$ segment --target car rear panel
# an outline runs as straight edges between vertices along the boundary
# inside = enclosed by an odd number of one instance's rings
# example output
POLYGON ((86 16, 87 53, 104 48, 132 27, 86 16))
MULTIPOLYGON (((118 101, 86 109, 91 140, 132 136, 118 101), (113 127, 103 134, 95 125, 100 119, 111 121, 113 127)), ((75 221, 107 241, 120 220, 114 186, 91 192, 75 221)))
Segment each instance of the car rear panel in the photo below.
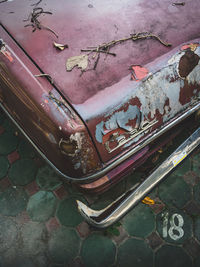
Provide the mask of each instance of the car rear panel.
MULTIPOLYGON (((65 99, 78 113, 87 127, 104 165, 108 165, 135 147, 164 126, 183 114, 191 106, 198 102, 199 92, 199 34, 199 14, 200 2, 196 0, 187 2, 184 6, 175 6, 168 0, 163 1, 153 0, 147 2, 142 0, 132 1, 95 1, 91 4, 84 0, 70 1, 60 0, 59 3, 53 0, 43 1, 39 4, 45 11, 49 11, 53 14, 44 14, 39 18, 42 24, 53 31, 36 29, 34 33, 30 25, 30 15, 34 7, 25 0, 15 1, 2 3, 0 7, 1 14, 0 19, 2 24, 5 29, 38 67, 37 72, 50 75, 57 93, 62 95, 65 99), (108 55, 102 55, 95 69, 83 73, 75 67, 71 72, 66 72, 66 62, 70 57, 82 55, 81 49, 124 38, 128 38, 131 34, 144 33, 152 34, 160 38, 147 38, 137 41, 129 41, 121 43, 111 48, 110 52, 116 53, 116 57, 108 55), (139 66, 147 71, 147 75, 141 80, 131 80, 132 71, 130 66, 139 66), (68 44, 69 48, 59 52, 53 45, 54 41, 64 44, 68 44), (22 21, 28 17, 29 21, 22 21), (171 46, 165 45, 170 42, 171 46), (184 66, 190 65, 188 69, 184 66), (53 32, 57 34, 57 38, 53 32)), ((35 82, 44 83, 47 87, 47 82, 44 77, 36 77, 35 82)), ((96 161, 95 171, 100 167, 97 159, 96 161)), ((41 94, 36 102, 40 103, 43 96, 41 94)), ((92 141, 87 134, 87 140, 92 141)), ((60 166, 64 164, 61 160, 60 166)))
POLYGON ((11 38, 1 26, 0 31, 0 35, 5 43, 6 50, 10 53, 11 62, 0 52, 0 100, 2 105, 25 132, 39 149, 58 170, 70 178, 77 179, 88 175, 95 172, 100 166, 99 159, 86 128, 81 120, 73 110, 56 90, 53 85, 43 78, 39 80, 35 77, 40 71, 11 38))

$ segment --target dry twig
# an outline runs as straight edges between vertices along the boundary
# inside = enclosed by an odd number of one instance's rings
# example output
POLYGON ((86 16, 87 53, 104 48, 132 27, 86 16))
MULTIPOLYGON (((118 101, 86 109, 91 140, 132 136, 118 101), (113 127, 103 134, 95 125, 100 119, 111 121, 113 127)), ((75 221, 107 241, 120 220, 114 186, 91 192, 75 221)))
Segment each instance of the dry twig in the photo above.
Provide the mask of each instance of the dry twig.
POLYGON ((36 3, 31 5, 31 6, 35 6, 39 5, 42 1, 43 0, 40 0, 36 3))
MULTIPOLYGON (((33 32, 35 32, 38 28, 39 30, 43 29, 47 30, 51 32, 58 38, 58 36, 53 30, 48 27, 42 25, 38 19, 41 14, 48 14, 52 15, 52 12, 42 10, 44 9, 40 7, 35 7, 29 16, 28 19, 24 20, 25 21, 30 21, 30 24, 25 25, 24 27, 29 27, 29 26, 33 28, 33 32)), ((36 6, 39 2, 35 4, 36 6)))
POLYGON ((165 42, 158 36, 154 34, 143 32, 145 33, 130 34, 130 36, 126 38, 123 38, 118 40, 114 40, 110 42, 101 44, 101 45, 94 47, 89 47, 86 49, 81 49, 81 52, 89 52, 88 55, 92 53, 96 53, 95 54, 93 58, 96 58, 93 68, 94 69, 96 69, 98 63, 100 58, 100 54, 103 53, 109 55, 116 56, 116 54, 110 52, 110 49, 116 45, 130 40, 135 41, 144 39, 148 39, 150 38, 155 39, 161 43, 163 45, 170 48, 171 44, 165 42))
POLYGON ((175 2, 171 5, 176 6, 184 6, 185 4, 185 2, 175 2))

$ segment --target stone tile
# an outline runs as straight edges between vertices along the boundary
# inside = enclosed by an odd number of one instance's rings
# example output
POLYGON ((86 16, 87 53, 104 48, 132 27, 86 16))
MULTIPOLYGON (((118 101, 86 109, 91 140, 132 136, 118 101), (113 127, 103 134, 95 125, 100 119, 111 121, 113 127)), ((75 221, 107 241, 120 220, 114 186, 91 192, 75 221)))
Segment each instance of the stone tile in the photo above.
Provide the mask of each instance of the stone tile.
POLYGON ((163 241, 157 233, 158 232, 152 232, 147 238, 149 245, 153 250, 156 249, 163 244, 163 241))
POLYGON ((143 238, 151 234, 152 230, 153 232, 155 228, 155 217, 151 208, 144 204, 140 203, 135 207, 126 215, 122 221, 124 229, 132 236, 143 237, 143 238))
POLYGON ((200 256, 196 257, 198 258, 195 258, 193 267, 199 267, 200 260, 200 256))
POLYGON ((154 197, 155 204, 153 205, 149 205, 150 207, 154 212, 154 214, 156 214, 160 213, 163 209, 164 211, 165 205, 157 196, 155 199, 154 197))
POLYGON ((30 218, 27 212, 26 211, 22 211, 21 213, 16 216, 15 220, 16 222, 20 227, 25 224, 29 222, 30 220, 30 218))
POLYGON ((28 199, 28 197, 24 190, 21 188, 15 187, 17 188, 10 187, 1 194, 0 195, 0 213, 7 216, 15 216, 24 210, 26 207, 28 199))
POLYGON ((115 260, 115 258, 116 248, 113 242, 107 237, 103 236, 99 234, 93 234, 83 241, 81 252, 81 256, 84 264, 88 267, 96 267, 109 266, 113 264, 115 260))
POLYGON ((198 205, 199 204, 200 206, 200 183, 199 183, 195 186, 194 187, 194 198, 198 205))
POLYGON ((58 188, 53 191, 57 198, 61 200, 62 200, 68 196, 68 193, 64 186, 62 184, 62 186, 58 188))
POLYGON ((119 245, 120 244, 126 240, 128 238, 128 234, 125 230, 122 225, 117 228, 119 232, 119 235, 116 235, 112 236, 112 238, 115 242, 115 243, 119 245))
POLYGON ((199 178, 198 173, 195 173, 194 171, 190 171, 186 173, 183 177, 185 182, 192 186, 196 185, 199 181, 200 183, 200 176, 199 178))
POLYGON ((22 251, 26 254, 30 255, 31 256, 35 256, 39 254, 41 255, 41 253, 46 251, 47 249, 47 231, 45 225, 41 223, 31 221, 22 226, 21 231, 21 235, 23 243, 22 251))
POLYGON ((180 210, 174 209, 166 209, 166 210, 157 215, 156 218, 157 230, 161 238, 165 240, 167 242, 173 244, 182 244, 192 237, 192 224, 193 226, 192 219, 187 214, 180 210))
POLYGON ((5 178, 0 180, 0 189, 1 193, 2 191, 6 191, 4 190, 6 189, 11 186, 11 185, 10 181, 8 177, 5 178))
POLYGON ((54 217, 50 218, 50 220, 46 222, 46 227, 49 233, 50 233, 55 230, 59 228, 60 226, 60 225, 57 219, 55 218, 57 217, 54 217))
POLYGON ((54 215, 55 207, 56 209, 57 200, 53 193, 51 192, 44 191, 40 191, 35 194, 31 196, 28 202, 27 209, 27 211, 29 215, 33 221, 43 222, 48 220, 48 219, 54 215))
POLYGON ((87 222, 84 221, 82 222, 78 225, 76 229, 77 229, 77 231, 79 234, 81 238, 86 238, 90 233, 90 227, 87 222))
POLYGON ((0 135, 4 133, 5 129, 0 125, 0 135))
POLYGON ((39 191, 39 188, 36 182, 37 181, 33 181, 33 182, 29 184, 24 187, 26 191, 29 195, 30 196, 31 196, 39 191))
POLYGON ((167 205, 170 206, 174 206, 178 208, 182 208, 186 203, 192 199, 192 193, 191 188, 181 177, 175 176, 172 174, 171 176, 167 177, 165 181, 161 183, 158 190, 160 199, 167 205))
POLYGON ((17 251, 12 248, 13 249, 10 249, 4 253, 2 263, 0 266, 5 267, 19 267, 17 266, 24 267, 35 267, 35 264, 34 264, 32 259, 31 258, 24 255, 18 255, 18 251, 17 251))
POLYGON ((35 154, 35 152, 32 146, 23 139, 22 139, 19 144, 18 148, 18 152, 21 158, 34 158, 35 154))
MULTIPOLYGON (((51 264, 47 267, 66 267, 66 265, 65 264, 61 264, 57 263, 59 264, 55 263, 49 263, 51 264)), ((68 266, 67 265, 67 267, 68 267, 68 266)))
POLYGON ((71 262, 70 262, 68 266, 71 267, 85 267, 85 266, 80 258, 79 257, 75 259, 71 262))
POLYGON ((20 157, 19 153, 16 151, 14 151, 10 153, 7 157, 10 164, 11 164, 18 160, 20 157))
POLYGON ((199 216, 195 218, 194 223, 194 236, 196 237, 199 242, 200 242, 200 216, 199 216))
POLYGON ((68 263, 72 261, 78 254, 80 246, 80 239, 77 234, 75 230, 67 228, 62 226, 62 227, 53 232, 50 238, 49 243, 49 252, 51 257, 54 262, 59 263, 68 263))
POLYGON ((35 257, 34 256, 33 261, 35 265, 33 266, 40 267, 46 267, 50 265, 48 264, 49 262, 47 254, 47 253, 46 249, 44 252, 37 255, 37 257, 35 257))
POLYGON ((5 158, 7 157, 1 156, 0 157, 0 179, 4 178, 6 175, 8 171, 9 165, 9 163, 7 159, 5 158))
POLYGON ((2 124, 5 118, 5 114, 1 108, 0 110, 0 124, 2 124))
POLYGON ((189 255, 180 247, 176 246, 165 245, 162 247, 156 252, 155 257, 155 267, 161 267, 159 266, 166 267, 190 267, 190 266, 192 267, 192 261, 189 255))
POLYGON ((39 187, 44 190, 52 190, 52 191, 61 186, 62 184, 61 178, 54 172, 52 168, 47 165, 45 165, 39 169, 36 177, 36 181, 39 187))
POLYGON ((186 204, 185 208, 184 206, 184 209, 188 215, 193 216, 200 215, 200 205, 198 204, 193 200, 186 204))
POLYGON ((6 155, 16 150, 18 143, 18 139, 12 132, 8 132, 6 131, 0 135, 0 154, 6 155))
POLYGON ((11 181, 14 185, 18 185, 22 186, 27 185, 27 184, 32 182, 35 178, 36 173, 37 169, 36 165, 35 165, 33 160, 25 159, 21 159, 12 164, 10 169, 8 175, 11 181))
POLYGON ((4 217, 0 216, 0 251, 1 255, 5 250, 9 248, 13 245, 14 245, 17 239, 18 231, 17 227, 14 221, 9 218, 4 217))
POLYGON ((182 164, 178 166, 173 173, 172 176, 176 176, 183 177, 183 175, 187 172, 191 170, 191 166, 192 166, 190 157, 188 158, 181 163, 182 164))
POLYGON ((199 163, 200 157, 200 153, 196 154, 192 159, 192 171, 193 171, 198 174, 199 174, 200 168, 199 163))
POLYGON ((186 241, 183 247, 184 247, 184 248, 193 259, 199 256, 200 256, 200 244, 193 238, 189 239, 191 240, 187 240, 187 243, 186 241))
POLYGON ((12 132, 14 135, 16 131, 16 128, 12 122, 11 123, 11 119, 10 121, 6 116, 6 118, 3 122, 2 125, 7 132, 12 132))
POLYGON ((20 256, 22 257, 18 257, 14 259, 13 258, 13 262, 10 262, 10 267, 18 266, 23 267, 35 267, 35 265, 33 261, 30 257, 24 256, 20 256))
POLYGON ((68 198, 61 201, 58 206, 56 213, 56 215, 60 223, 65 226, 75 227, 80 224, 83 220, 83 218, 78 211, 76 203, 76 198, 72 197, 73 198, 68 198))
POLYGON ((118 252, 117 262, 117 266, 122 267, 126 266, 127 267, 134 267, 132 266, 143 267, 147 266, 149 267, 153 267, 153 252, 150 248, 146 243, 145 241, 132 238, 127 240, 119 247, 118 252))
POLYGON ((34 159, 35 165, 36 163, 37 169, 38 169, 42 167, 46 164, 46 162, 38 153, 37 155, 34 159))
POLYGON ((17 255, 18 251, 16 247, 14 246, 14 242, 13 245, 8 249, 2 253, 2 257, 0 261, 0 266, 5 267, 15 267, 18 260, 18 256, 17 255))

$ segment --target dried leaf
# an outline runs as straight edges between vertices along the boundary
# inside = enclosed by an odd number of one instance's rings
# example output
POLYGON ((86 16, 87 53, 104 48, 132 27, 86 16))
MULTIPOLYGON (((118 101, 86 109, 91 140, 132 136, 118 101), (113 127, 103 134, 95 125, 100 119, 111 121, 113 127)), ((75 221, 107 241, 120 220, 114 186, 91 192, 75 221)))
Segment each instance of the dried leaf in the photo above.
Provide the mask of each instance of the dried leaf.
POLYGON ((131 78, 131 79, 135 81, 139 81, 146 77, 147 76, 149 72, 146 68, 139 66, 133 66, 131 67, 133 71, 131 78))
POLYGON ((154 205, 155 203, 156 202, 149 197, 145 197, 142 201, 142 203, 149 205, 154 205))
POLYGON ((62 51, 66 48, 68 48, 68 46, 66 43, 65 45, 54 42, 53 44, 55 48, 56 48, 62 51))
POLYGON ((71 57, 67 60, 66 65, 66 67, 67 71, 71 71, 73 68, 77 66, 77 67, 82 69, 83 72, 87 67, 88 65, 88 55, 83 54, 83 55, 71 57))
POLYGON ((181 50, 184 50, 189 49, 194 52, 199 45, 200 44, 194 43, 195 44, 190 43, 190 44, 183 45, 181 48, 181 50))

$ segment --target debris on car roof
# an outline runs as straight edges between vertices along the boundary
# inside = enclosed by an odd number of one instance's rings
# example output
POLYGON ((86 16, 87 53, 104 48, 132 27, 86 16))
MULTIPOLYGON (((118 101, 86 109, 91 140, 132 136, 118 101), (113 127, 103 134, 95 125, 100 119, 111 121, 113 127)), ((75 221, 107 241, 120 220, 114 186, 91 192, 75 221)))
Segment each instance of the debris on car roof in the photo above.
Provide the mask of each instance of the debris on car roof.
MULTIPOLYGON (((132 34, 128 37, 123 38, 116 40, 111 41, 107 43, 103 43, 97 46, 93 47, 88 47, 85 49, 81 49, 81 52, 88 52, 87 56, 88 56, 93 53, 92 59, 94 63, 93 62, 93 67, 92 69, 95 70, 99 61, 100 57, 102 53, 106 55, 116 56, 116 53, 114 53, 110 52, 110 49, 115 46, 130 40, 134 41, 148 39, 150 38, 158 40, 161 44, 167 47, 171 47, 171 44, 164 41, 158 36, 152 33, 143 32, 139 32, 141 33, 132 34)), ((78 56, 72 57, 68 59, 66 64, 67 66, 67 71, 71 71, 77 64, 77 63, 71 67, 70 67, 72 62, 83 60, 85 61, 84 68, 80 67, 84 72, 88 66, 88 58, 84 57, 87 55, 83 55, 83 58, 82 56, 78 56), (87 66, 86 65, 86 60, 87 62, 87 66)), ((90 70, 92 70, 91 69, 87 69, 90 70)))
POLYGON ((69 47, 68 44, 60 44, 55 42, 54 41, 53 46, 59 50, 63 51, 65 49, 69 47))
POLYGON ((37 3, 33 5, 35 6, 32 11, 28 17, 28 19, 23 20, 25 21, 29 21, 30 23, 25 25, 24 27, 31 27, 33 28, 32 32, 35 32, 37 29, 42 30, 42 29, 50 31, 52 33, 58 38, 58 35, 50 28, 41 24, 41 23, 38 19, 41 14, 47 14, 52 15, 52 12, 48 11, 44 11, 42 7, 36 7, 40 2, 37 3))
POLYGON ((149 71, 144 67, 138 65, 137 67, 137 65, 132 65, 134 66, 131 66, 132 71, 133 70, 132 76, 131 74, 131 79, 135 81, 139 81, 146 77, 149 73, 149 71))

